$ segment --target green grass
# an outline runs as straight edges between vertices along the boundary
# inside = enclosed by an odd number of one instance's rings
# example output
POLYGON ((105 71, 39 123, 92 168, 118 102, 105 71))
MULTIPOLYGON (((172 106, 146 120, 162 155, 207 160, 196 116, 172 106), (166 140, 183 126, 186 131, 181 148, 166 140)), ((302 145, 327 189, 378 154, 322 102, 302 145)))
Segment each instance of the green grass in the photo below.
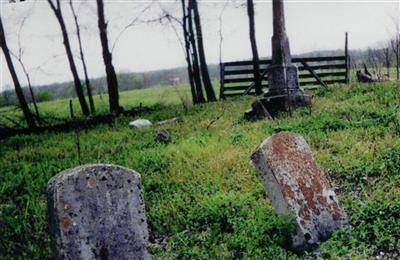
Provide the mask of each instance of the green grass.
MULTIPOLYGON (((44 259, 51 256, 48 232, 45 193, 47 181, 62 170, 89 163, 111 163, 126 166, 139 172, 142 177, 152 253, 156 259, 229 259, 236 258, 259 259, 287 259, 308 258, 309 254, 298 255, 287 249, 292 222, 290 218, 277 215, 266 198, 265 190, 250 161, 249 155, 269 135, 281 131, 292 131, 302 134, 308 141, 318 161, 336 187, 339 198, 350 218, 352 226, 337 232, 327 241, 321 244, 321 255, 326 258, 346 258, 363 259, 382 254, 390 258, 400 255, 400 93, 399 83, 365 85, 339 86, 313 92, 313 110, 311 116, 304 110, 299 110, 290 118, 284 115, 277 120, 250 122, 243 121, 243 111, 249 107, 253 99, 245 98, 190 107, 188 111, 183 110, 176 92, 164 88, 122 93, 121 102, 126 106, 148 105, 157 107, 157 111, 141 116, 153 121, 179 117, 179 124, 165 125, 172 135, 172 142, 166 145, 155 142, 154 137, 161 126, 138 129, 128 128, 128 122, 135 118, 125 117, 118 118, 114 125, 102 125, 80 133, 82 154, 80 163, 76 152, 75 133, 50 133, 39 135, 16 136, 0 142, 0 258, 44 259)), ((68 117, 67 101, 42 103, 40 109, 68 117)), ((96 97, 99 110, 106 111, 106 106, 96 97)))
MULTIPOLYGON (((187 85, 180 85, 176 86, 167 86, 129 91, 120 92, 120 105, 127 109, 141 106, 172 105, 180 104, 182 99, 190 103, 191 99, 190 90, 187 85)), ((70 99, 63 99, 38 103, 38 106, 40 115, 49 121, 49 123, 55 123, 58 121, 70 120, 70 110, 69 105, 70 99)), ((4 113, 9 118, 25 127, 26 125, 23 119, 23 114, 19 109, 17 110, 13 107, 0 107, 0 116, 4 113)), ((94 98, 96 110, 96 114, 103 114, 108 112, 108 95, 96 95, 94 98)), ((73 109, 75 116, 82 116, 81 110, 77 98, 73 98, 73 109)), ((6 118, 0 118, 0 125, 3 125, 15 127, 15 124, 6 118)), ((33 111, 33 105, 31 105, 31 111, 33 111)))

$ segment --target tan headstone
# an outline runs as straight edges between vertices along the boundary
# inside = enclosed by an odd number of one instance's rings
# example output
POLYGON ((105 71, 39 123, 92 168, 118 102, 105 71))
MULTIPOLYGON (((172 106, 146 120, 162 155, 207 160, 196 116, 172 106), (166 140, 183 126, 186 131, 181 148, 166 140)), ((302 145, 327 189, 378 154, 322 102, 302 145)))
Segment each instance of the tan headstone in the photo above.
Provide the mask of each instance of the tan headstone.
POLYGON ((339 204, 334 191, 330 186, 326 178, 324 173, 317 164, 311 151, 305 139, 300 135, 292 133, 285 132, 274 135, 266 139, 253 154, 251 158, 259 173, 262 178, 267 191, 267 194, 277 212, 281 214, 288 214, 292 211, 295 215, 297 224, 297 229, 293 237, 292 245, 294 249, 302 250, 313 246, 319 241, 323 241, 329 238, 329 237, 334 230, 348 223, 347 217, 344 211, 339 204))

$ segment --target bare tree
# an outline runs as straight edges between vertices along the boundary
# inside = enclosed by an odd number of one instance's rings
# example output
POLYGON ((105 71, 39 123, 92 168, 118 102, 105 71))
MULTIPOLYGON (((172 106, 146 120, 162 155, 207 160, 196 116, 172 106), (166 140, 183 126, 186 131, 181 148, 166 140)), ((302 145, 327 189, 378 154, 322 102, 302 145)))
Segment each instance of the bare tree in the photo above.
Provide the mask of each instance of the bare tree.
POLYGON ((259 58, 257 45, 256 40, 255 31, 254 10, 254 5, 253 0, 247 0, 247 9, 249 20, 249 35, 253 57, 254 80, 255 91, 258 96, 262 93, 261 84, 261 79, 259 71, 259 58))
POLYGON ((92 92, 88 75, 86 63, 83 51, 82 42, 78 20, 78 17, 76 13, 75 9, 73 5, 73 0, 70 0, 69 4, 73 15, 75 24, 77 37, 79 45, 79 47, 80 59, 81 59, 84 72, 86 89, 87 89, 87 94, 88 96, 90 109, 92 114, 95 114, 95 107, 92 92))
POLYGON ((14 83, 15 91, 19 101, 20 106, 22 110, 26 121, 29 128, 33 129, 36 128, 36 123, 32 114, 25 99, 22 88, 20 84, 15 70, 7 44, 4 30, 1 17, 0 18, 0 46, 4 54, 6 61, 8 67, 14 83))
POLYGON ((161 22, 165 19, 169 22, 184 52, 187 64, 188 78, 191 90, 192 100, 194 104, 203 103, 205 102, 204 96, 202 90, 201 76, 200 73, 199 64, 196 41, 194 36, 193 23, 192 15, 189 8, 188 9, 187 0, 181 0, 182 16, 182 20, 180 20, 175 17, 169 12, 162 7, 159 2, 158 4, 163 13, 161 17, 150 21, 157 21, 161 22), (177 23, 182 28, 183 32, 183 41, 181 38, 175 27, 173 22, 177 23))
POLYGON ((387 77, 390 78, 390 48, 384 48, 382 49, 385 59, 385 63, 387 71, 387 77))
POLYGON ((202 87, 200 70, 199 63, 199 57, 198 52, 197 43, 195 39, 195 34, 193 26, 193 18, 192 14, 190 1, 192 1, 193 0, 189 0, 189 4, 187 10, 187 25, 188 35, 190 43, 190 49, 192 60, 193 77, 195 85, 197 97, 196 103, 203 103, 206 101, 204 97, 202 87))
POLYGON ((205 92, 206 92, 208 102, 209 101, 216 101, 216 98, 209 74, 208 68, 205 55, 203 40, 203 36, 198 5, 197 0, 189 0, 189 9, 193 10, 194 22, 195 23, 198 48, 199 59, 200 63, 201 75, 203 80, 205 92))
POLYGON ((18 42, 18 50, 17 54, 13 53, 10 49, 9 51, 12 56, 17 60, 21 67, 26 78, 31 98, 34 108, 37 120, 40 122, 40 116, 39 111, 36 100, 31 82, 31 79, 28 70, 25 65, 23 61, 23 53, 24 51, 22 47, 21 40, 21 32, 30 12, 29 11, 28 15, 24 16, 20 24, 20 26, 18 30, 18 36, 17 34, 18 42))
POLYGON ((192 62, 190 54, 190 44, 187 27, 187 13, 186 9, 185 0, 181 0, 182 12, 182 21, 181 25, 183 30, 183 34, 185 46, 184 48, 185 50, 185 56, 187 64, 188 76, 189 81, 191 90, 192 99, 193 103, 197 103, 197 95, 194 82, 192 66, 192 62))
POLYGON ((380 61, 383 60, 379 57, 381 53, 380 50, 376 49, 368 48, 368 54, 367 58, 368 66, 372 69, 373 73, 377 75, 381 75, 381 66, 380 61))
POLYGON ((29 91, 34 108, 36 116, 39 122, 40 120, 40 115, 36 100, 31 82, 30 76, 28 71, 22 59, 20 52, 18 52, 18 55, 13 53, 12 51, 9 51, 12 56, 17 60, 20 65, 25 76, 27 81, 29 91))
MULTIPOLYGON (((141 23, 147 23, 145 24, 156 22, 163 23, 165 20, 169 23, 175 34, 185 54, 187 65, 189 83, 191 88, 192 100, 194 104, 202 103, 206 102, 203 92, 202 75, 200 65, 201 64, 199 54, 198 41, 196 41, 196 36, 194 14, 192 0, 181 0, 182 16, 182 20, 179 19, 172 15, 169 11, 165 10, 159 2, 157 4, 162 11, 162 15, 154 19, 148 20, 140 20, 141 23), (175 27, 174 23, 178 24, 182 28, 183 34, 183 38, 180 37, 175 27)), ((137 16, 124 30, 129 26, 133 26, 135 22, 139 20, 137 16)), ((145 7, 142 12, 146 11, 145 7)))
MULTIPOLYGON (((187 62, 188 78, 190 86, 192 101, 195 105, 197 102, 197 94, 193 74, 192 64, 192 60, 190 52, 190 43, 188 30, 187 23, 187 12, 185 0, 181 0, 182 14, 182 21, 179 21, 177 18, 173 16, 159 5, 163 12, 165 18, 166 18, 174 32, 184 52, 186 61, 187 62), (174 21, 178 23, 183 29, 183 33, 184 43, 181 39, 177 30, 174 25, 174 21)), ((180 101, 183 101, 182 97, 180 101)))
POLYGON ((107 32, 107 25, 105 21, 104 12, 104 5, 103 0, 96 0, 97 4, 98 14, 98 26, 100 34, 100 38, 102 47, 103 58, 105 66, 107 81, 109 100, 110 112, 117 114, 121 112, 122 109, 119 104, 118 82, 114 67, 112 63, 112 55, 109 50, 107 32))
POLYGON ((400 80, 400 33, 398 32, 395 37, 391 40, 391 44, 392 50, 395 56, 396 64, 396 76, 397 80, 400 80))
MULTIPOLYGON (((189 27, 189 23, 191 23, 191 17, 188 9, 186 4, 186 0, 181 0, 182 12, 182 21, 181 26, 182 26, 185 45, 185 52, 187 64, 188 76, 191 89, 192 99, 194 104, 205 102, 201 86, 201 83, 198 66, 193 63, 197 60, 197 53, 193 53, 191 50, 191 43, 195 43, 194 38, 190 36, 189 27), (196 55, 196 58, 193 56, 196 55)), ((191 26, 192 30, 193 31, 192 24, 191 26)))
POLYGON ((53 3, 53 0, 47 0, 56 17, 61 28, 63 39, 64 44, 72 75, 73 75, 75 88, 82 111, 84 115, 89 116, 90 114, 89 108, 86 101, 81 83, 78 74, 76 66, 74 61, 70 43, 65 23, 63 18, 60 0, 55 0, 55 3, 53 3))

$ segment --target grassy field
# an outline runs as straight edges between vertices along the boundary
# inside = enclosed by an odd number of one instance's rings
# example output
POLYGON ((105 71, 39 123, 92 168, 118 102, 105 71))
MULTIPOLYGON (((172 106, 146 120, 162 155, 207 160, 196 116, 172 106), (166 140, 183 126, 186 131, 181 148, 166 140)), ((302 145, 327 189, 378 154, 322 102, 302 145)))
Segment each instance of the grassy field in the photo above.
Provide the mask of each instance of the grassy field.
MULTIPOLYGON (((190 103, 191 97, 190 90, 187 85, 181 85, 177 86, 167 86, 131 91, 120 92, 120 104, 126 109, 137 107, 141 105, 145 106, 166 105, 175 105, 181 103, 181 98, 182 99, 190 103)), ((70 99, 63 99, 38 103, 39 112, 41 116, 48 119, 52 123, 70 119, 70 112, 69 103, 70 99)), ((23 119, 23 115, 20 109, 16 109, 13 107, 0 107, 0 121, 0 125, 5 125, 15 127, 16 125, 13 121, 15 121, 21 124, 24 128, 26 125, 23 119), (1 115, 6 115, 7 117, 13 119, 11 121, 1 115)), ((97 114, 103 114, 108 112, 108 95, 94 96, 95 105, 97 114)), ((73 108, 75 116, 82 116, 81 110, 77 99, 73 98, 73 108)), ((34 111, 32 104, 31 106, 31 111, 34 111)))
MULTIPOLYGON (((161 125, 140 129, 130 129, 127 124, 134 118, 124 117, 118 118, 114 125, 102 125, 80 133, 81 151, 80 162, 77 154, 75 133, 52 133, 37 135, 16 136, 0 142, 0 258, 48 259, 51 255, 47 219, 45 192, 47 182, 54 175, 65 169, 88 163, 110 163, 126 166, 139 172, 142 177, 152 253, 156 259, 287 259, 310 258, 308 253, 298 255, 287 249, 292 220, 276 215, 265 195, 265 190, 250 161, 249 155, 267 136, 280 131, 292 131, 302 134, 309 143, 318 161, 336 187, 339 198, 351 220, 351 226, 335 233, 330 240, 320 245, 321 256, 325 258, 348 258, 361 259, 378 256, 390 259, 400 257, 400 85, 395 83, 341 86, 309 92, 314 97, 312 115, 301 109, 290 118, 285 115, 276 120, 247 122, 242 119, 244 110, 249 108, 253 98, 245 98, 190 107, 187 111, 183 109, 177 92, 189 97, 187 88, 164 88, 122 93, 121 104, 132 107, 142 104, 155 107, 156 111, 141 116, 154 122, 178 116, 180 123, 164 126, 172 134, 172 143, 162 145, 153 140, 161 125)), ((68 118, 67 100, 39 104, 42 110, 68 118)), ((96 97, 98 111, 106 111, 106 99, 96 97)))

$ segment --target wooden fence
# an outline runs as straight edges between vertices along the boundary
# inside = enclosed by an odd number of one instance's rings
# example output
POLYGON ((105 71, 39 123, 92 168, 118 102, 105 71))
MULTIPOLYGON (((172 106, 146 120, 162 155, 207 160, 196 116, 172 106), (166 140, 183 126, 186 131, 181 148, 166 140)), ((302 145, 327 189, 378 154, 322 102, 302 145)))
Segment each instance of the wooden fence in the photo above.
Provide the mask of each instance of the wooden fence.
MULTIPOLYGON (((298 68, 299 72, 299 80, 300 86, 326 86, 332 84, 348 84, 349 82, 350 61, 348 53, 347 35, 346 33, 345 54, 342 56, 316 57, 301 57, 293 58, 292 61, 298 68)), ((239 61, 237 62, 228 62, 220 64, 220 98, 224 99, 228 97, 244 95, 255 95, 254 82, 254 74, 253 61, 239 61)), ((271 63, 271 60, 259 60, 260 69, 259 72, 261 74, 263 91, 268 90, 268 77, 267 73, 268 67, 271 63)))

